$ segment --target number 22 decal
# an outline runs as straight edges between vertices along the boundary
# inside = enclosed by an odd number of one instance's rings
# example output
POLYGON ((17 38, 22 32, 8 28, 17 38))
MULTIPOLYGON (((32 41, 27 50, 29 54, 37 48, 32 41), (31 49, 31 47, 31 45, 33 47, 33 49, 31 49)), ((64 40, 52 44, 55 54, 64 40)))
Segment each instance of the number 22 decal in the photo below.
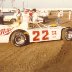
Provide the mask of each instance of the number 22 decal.
MULTIPOLYGON (((33 35, 35 35, 33 39, 33 41, 40 41, 40 37, 39 37, 40 36, 40 32, 39 31, 33 31, 33 35), (36 34, 36 35, 35 34, 36 34)), ((41 34, 42 34, 42 40, 48 40, 48 30, 43 30, 41 34)))
POLYGON ((39 41, 41 39, 39 38, 40 32, 38 31, 33 31, 33 35, 36 34, 34 38, 33 37, 33 41, 39 41))
POLYGON ((42 34, 46 33, 45 34, 42 39, 43 40, 48 40, 48 30, 44 30, 43 29, 42 34))

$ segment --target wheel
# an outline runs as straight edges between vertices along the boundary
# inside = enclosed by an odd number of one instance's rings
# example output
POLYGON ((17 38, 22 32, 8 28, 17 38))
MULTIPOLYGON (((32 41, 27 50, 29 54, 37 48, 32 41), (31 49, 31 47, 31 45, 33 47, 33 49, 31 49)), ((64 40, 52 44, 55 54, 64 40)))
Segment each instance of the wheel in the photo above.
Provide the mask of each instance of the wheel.
POLYGON ((27 39, 29 39, 27 34, 24 34, 24 33, 20 31, 18 31, 14 32, 11 36, 11 40, 10 38, 11 45, 12 44, 18 47, 22 46, 27 44, 29 40, 27 39))
POLYGON ((16 22, 16 19, 12 19, 11 18, 10 23, 16 22))
POLYGON ((68 29, 63 29, 62 32, 62 39, 65 40, 72 40, 72 31, 68 29))
POLYGON ((66 40, 72 40, 72 30, 70 29, 69 28, 66 32, 66 37, 65 35, 66 40))

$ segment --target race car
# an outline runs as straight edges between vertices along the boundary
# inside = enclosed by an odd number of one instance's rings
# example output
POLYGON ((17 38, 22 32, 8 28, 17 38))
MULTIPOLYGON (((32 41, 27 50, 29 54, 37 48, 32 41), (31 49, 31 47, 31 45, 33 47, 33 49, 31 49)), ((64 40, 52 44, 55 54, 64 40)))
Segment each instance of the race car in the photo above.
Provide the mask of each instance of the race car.
POLYGON ((36 28, 29 29, 28 27, 28 23, 24 21, 20 24, 17 23, 17 22, 13 24, 9 25, 2 25, 1 23, 0 28, 0 43, 8 43, 9 42, 14 45, 18 47, 26 45, 32 42, 38 42, 47 41, 58 40, 63 39, 72 40, 72 28, 68 28, 60 26, 57 26, 53 24, 54 25, 50 25, 46 26, 45 25, 41 27, 38 23, 37 25, 39 26, 36 28))

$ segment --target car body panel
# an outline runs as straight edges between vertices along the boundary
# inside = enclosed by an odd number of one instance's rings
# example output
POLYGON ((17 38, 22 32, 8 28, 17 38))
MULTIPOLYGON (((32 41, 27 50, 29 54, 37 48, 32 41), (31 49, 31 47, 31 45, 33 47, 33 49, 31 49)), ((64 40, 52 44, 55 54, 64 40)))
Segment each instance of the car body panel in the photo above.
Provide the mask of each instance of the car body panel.
POLYGON ((45 41, 56 40, 60 40, 61 38, 61 33, 62 27, 48 27, 46 28, 41 28, 43 29, 38 28, 29 30, 28 32, 30 37, 30 42, 36 42, 45 41))
POLYGON ((60 26, 52 27, 49 26, 45 28, 46 27, 41 28, 37 28, 29 29, 26 27, 28 25, 27 22, 25 22, 19 25, 18 23, 16 23, 9 25, 0 25, 0 43, 8 43, 9 41, 9 39, 11 35, 14 31, 19 30, 19 29, 27 32, 29 36, 29 37, 30 40, 28 41, 32 42, 36 42, 45 41, 56 40, 60 40, 61 38, 61 32, 63 28, 63 27, 60 26))

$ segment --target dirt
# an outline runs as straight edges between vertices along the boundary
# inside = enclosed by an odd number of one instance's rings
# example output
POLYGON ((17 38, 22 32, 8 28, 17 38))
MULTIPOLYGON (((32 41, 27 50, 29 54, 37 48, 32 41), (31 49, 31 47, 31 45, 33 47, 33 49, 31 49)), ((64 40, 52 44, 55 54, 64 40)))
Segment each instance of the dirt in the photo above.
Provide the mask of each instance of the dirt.
POLYGON ((63 43, 63 41, 56 41, 52 42, 47 42, 37 43, 33 43, 29 45, 19 48, 14 47, 9 44, 0 44, 1 48, 0 49, 0 72, 34 72, 35 69, 37 69, 41 68, 44 64, 45 63, 53 58, 58 54, 61 49, 61 47, 63 43), (58 45, 55 45, 56 44, 58 45))
POLYGON ((39 68, 41 69, 37 69, 33 72, 72 72, 72 42, 70 41, 64 41, 64 44, 63 44, 61 49, 57 56, 52 60, 49 61, 44 64, 43 67, 39 68))

